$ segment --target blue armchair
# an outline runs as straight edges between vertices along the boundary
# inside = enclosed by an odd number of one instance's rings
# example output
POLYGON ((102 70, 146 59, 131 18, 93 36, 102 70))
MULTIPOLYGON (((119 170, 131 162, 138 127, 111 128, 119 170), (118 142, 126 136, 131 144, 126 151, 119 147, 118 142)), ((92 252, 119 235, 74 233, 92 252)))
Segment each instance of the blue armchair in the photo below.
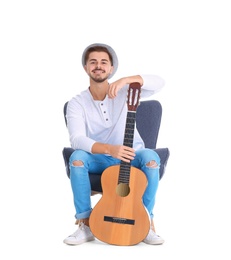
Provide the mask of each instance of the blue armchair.
MULTIPOLYGON (((156 100, 147 100, 145 101, 141 101, 137 109, 136 114, 136 126, 145 144, 146 148, 154 149, 158 154, 161 160, 160 173, 160 180, 163 176, 166 168, 170 153, 168 148, 156 148, 157 141, 160 127, 162 115, 162 106, 160 102, 156 100)), ((94 175, 89 172, 89 178, 90 178, 92 194, 98 193, 102 193, 101 180, 101 175, 94 175)), ((74 149, 69 147, 64 147, 62 152, 67 176, 70 177, 69 163, 69 159, 74 149)), ((67 125, 66 116, 66 111, 68 103, 67 101, 64 106, 64 117, 67 125)))

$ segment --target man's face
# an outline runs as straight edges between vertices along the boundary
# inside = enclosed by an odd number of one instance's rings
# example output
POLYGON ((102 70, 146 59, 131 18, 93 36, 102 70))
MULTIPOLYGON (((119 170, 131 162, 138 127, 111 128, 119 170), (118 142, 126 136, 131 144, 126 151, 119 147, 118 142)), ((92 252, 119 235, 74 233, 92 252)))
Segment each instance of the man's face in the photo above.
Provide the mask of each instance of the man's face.
POLYGON ((108 54, 105 52, 91 52, 84 68, 85 68, 85 70, 91 79, 99 83, 104 81, 107 80, 110 75, 113 71, 113 67, 111 64, 108 54))

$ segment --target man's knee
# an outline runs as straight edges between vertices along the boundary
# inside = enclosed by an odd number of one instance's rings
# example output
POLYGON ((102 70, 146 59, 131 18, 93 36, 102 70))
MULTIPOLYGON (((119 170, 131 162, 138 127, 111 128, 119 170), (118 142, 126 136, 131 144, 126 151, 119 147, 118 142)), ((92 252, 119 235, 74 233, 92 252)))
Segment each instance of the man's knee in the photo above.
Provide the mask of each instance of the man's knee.
POLYGON ((158 163, 154 160, 152 160, 146 164, 147 167, 154 168, 158 168, 158 163))
POLYGON ((72 163, 73 166, 78 166, 76 167, 80 166, 83 166, 83 162, 79 160, 74 160, 72 163))

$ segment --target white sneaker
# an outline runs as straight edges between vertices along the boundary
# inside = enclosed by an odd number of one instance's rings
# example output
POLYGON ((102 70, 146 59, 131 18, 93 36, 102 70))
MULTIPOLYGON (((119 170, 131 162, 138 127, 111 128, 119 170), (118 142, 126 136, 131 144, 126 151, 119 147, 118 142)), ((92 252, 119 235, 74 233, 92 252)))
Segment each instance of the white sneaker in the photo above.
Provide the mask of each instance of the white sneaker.
POLYGON ((154 245, 159 245, 164 243, 164 240, 151 229, 150 229, 148 234, 146 238, 143 241, 144 243, 154 245))
POLYGON ((76 232, 75 232, 71 235, 66 238, 65 238, 63 242, 69 245, 77 245, 81 244, 85 242, 92 241, 95 239, 91 231, 90 232, 90 228, 83 223, 80 223, 78 228, 76 232))

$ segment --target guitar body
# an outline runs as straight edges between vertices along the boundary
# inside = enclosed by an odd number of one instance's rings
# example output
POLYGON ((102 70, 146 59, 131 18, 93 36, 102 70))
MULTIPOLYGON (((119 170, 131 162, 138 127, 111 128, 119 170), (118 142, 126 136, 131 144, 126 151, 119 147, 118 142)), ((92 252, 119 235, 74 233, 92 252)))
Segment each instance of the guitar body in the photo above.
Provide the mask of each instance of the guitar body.
POLYGON ((147 185, 147 181, 146 177, 142 171, 136 168, 131 166, 130 171, 130 178, 129 185, 122 183, 118 184, 119 173, 120 171, 120 165, 116 166, 112 166, 106 169, 102 174, 101 181, 103 193, 101 198, 95 206, 90 216, 90 229, 95 237, 104 242, 115 245, 133 245, 142 241, 148 234, 150 226, 150 220, 146 209, 142 201, 142 197, 147 185))

